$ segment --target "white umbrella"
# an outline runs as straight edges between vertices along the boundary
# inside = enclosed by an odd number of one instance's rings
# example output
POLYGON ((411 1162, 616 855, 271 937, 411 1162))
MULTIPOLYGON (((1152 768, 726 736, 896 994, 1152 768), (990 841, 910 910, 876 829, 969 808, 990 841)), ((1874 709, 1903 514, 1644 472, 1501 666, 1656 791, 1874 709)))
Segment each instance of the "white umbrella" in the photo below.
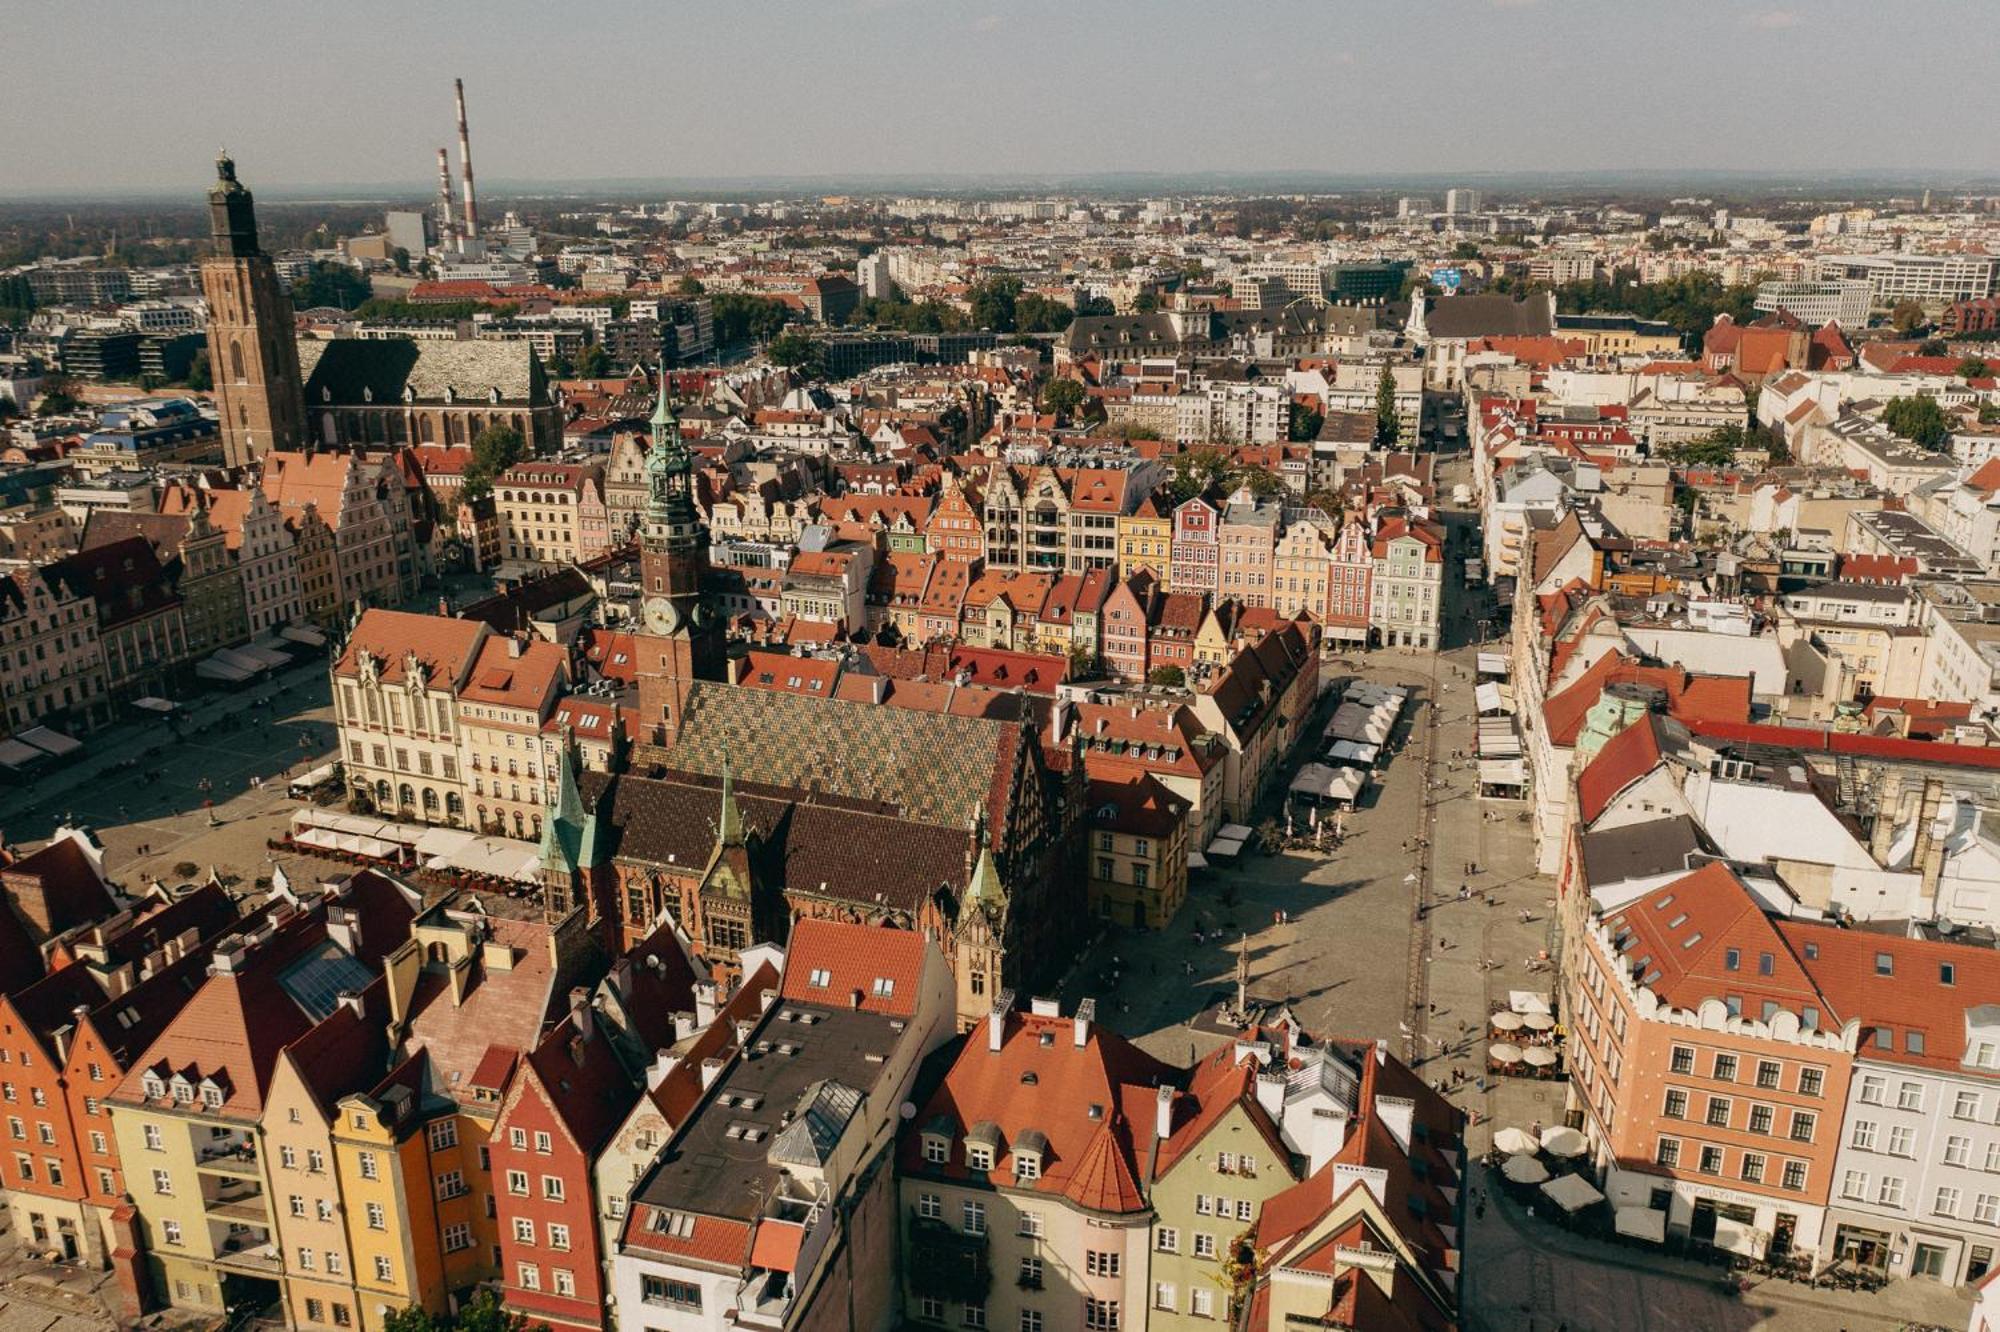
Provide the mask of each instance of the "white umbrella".
POLYGON ((1537 1148, 1535 1138, 1523 1129, 1509 1126, 1501 1129, 1495 1133, 1493 1140, 1494 1147, 1504 1154, 1511 1156, 1533 1153, 1537 1148))
POLYGON ((1523 1020, 1520 1015, 1506 1011, 1493 1013, 1490 1019, 1490 1025, 1494 1030, 1504 1032, 1511 1032, 1520 1030, 1523 1026, 1523 1020))
POLYGON ((1541 1068, 1552 1067, 1557 1063, 1557 1055, 1553 1050, 1545 1046, 1531 1046, 1524 1051, 1522 1057, 1524 1062, 1533 1067, 1541 1068))
POLYGON ((1520 1062, 1522 1058, 1522 1051, 1519 1046, 1508 1042, 1494 1042, 1489 1047, 1489 1057, 1499 1063, 1513 1063, 1520 1062))
POLYGON ((1522 1016, 1521 1023, 1526 1029, 1533 1031, 1544 1031, 1551 1030, 1555 1024, 1552 1016, 1546 1013, 1538 1012, 1531 1012, 1522 1016))
POLYGON ((1502 1173, 1509 1180, 1518 1184, 1539 1184, 1549 1178, 1549 1173, 1545 1166, 1533 1157, 1528 1155, 1516 1155, 1508 1158, 1502 1167, 1502 1173))
POLYGON ((1579 1175, 1565 1175, 1542 1184, 1542 1192, 1566 1212, 1573 1213, 1603 1200, 1604 1195, 1579 1175))
POLYGON ((1542 1149, 1555 1156, 1567 1158, 1579 1156, 1583 1153, 1587 1145, 1583 1134, 1577 1129, 1566 1126, 1555 1126, 1542 1131, 1540 1145, 1542 1149))

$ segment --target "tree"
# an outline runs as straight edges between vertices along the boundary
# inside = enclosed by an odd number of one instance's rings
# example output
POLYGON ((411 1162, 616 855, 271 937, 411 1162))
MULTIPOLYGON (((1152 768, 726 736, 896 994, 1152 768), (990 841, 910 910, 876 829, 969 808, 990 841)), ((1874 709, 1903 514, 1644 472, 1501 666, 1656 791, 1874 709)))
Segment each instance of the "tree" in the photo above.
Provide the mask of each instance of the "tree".
POLYGON ((818 340, 799 333, 789 331, 779 335, 768 344, 766 352, 773 364, 795 371, 803 377, 816 379, 823 373, 825 361, 823 344, 818 340))
POLYGON ((525 442, 519 431, 507 426, 490 426, 478 434, 471 447, 471 457, 463 472, 462 495, 466 501, 476 500, 490 490, 493 479, 525 455, 525 442))
POLYGON ((1738 450, 1749 447, 1750 441, 1743 426, 1731 423, 1717 428, 1702 437, 1669 447, 1665 452, 1670 460, 1694 466, 1726 466, 1732 463, 1738 450))
POLYGON ((1378 381, 1376 442, 1379 447, 1393 447, 1399 442, 1401 427, 1396 401, 1397 394, 1394 377, 1389 366, 1385 364, 1378 381))
POLYGON ((416 1304, 385 1315, 383 1332, 531 1332, 546 1332, 547 1323, 533 1323, 524 1315, 507 1309, 492 1289, 481 1290, 455 1314, 433 1315, 416 1304))
POLYGON ((1915 354, 1921 357, 1942 357, 1949 354, 1949 346, 1944 340, 1936 338, 1928 338, 1918 344, 1915 354))
POLYGON ((1068 655, 1068 678, 1072 680, 1083 680, 1092 678, 1099 673, 1097 656, 1086 646, 1072 647, 1068 655))
POLYGON ((1059 332, 1068 327, 1076 315, 1069 306, 1034 293, 1019 296, 1015 304, 1016 327, 1022 333, 1046 333, 1059 332))
POLYGON ((1017 305, 1023 286, 1018 278, 1002 275, 986 279, 973 287, 969 300, 974 324, 978 327, 1004 333, 1016 331, 1017 305))
POLYGON ((609 374, 612 368, 609 356, 601 345, 591 344, 585 348, 577 363, 577 373, 584 378, 598 378, 609 374))
POLYGON ((1147 290, 1140 293, 1135 299, 1133 309, 1139 313, 1149 313, 1155 311, 1159 308, 1158 296, 1154 292, 1147 290))
POLYGON ((1482 258, 1482 252, 1478 245, 1470 241, 1460 241, 1452 248, 1451 257, 1458 260, 1476 260, 1482 258))
POLYGON ((1288 439, 1293 442, 1309 442, 1316 439, 1324 423, 1323 414, 1313 410, 1301 403, 1294 402, 1289 407, 1288 439))
POLYGON ((213 389, 212 372, 208 350, 204 347, 196 351, 191 361, 185 384, 190 390, 206 392, 213 389))
POLYGON ((1899 332, 1907 335, 1925 324, 1926 320, 1922 305, 1914 299, 1906 298, 1895 303, 1890 310, 1890 323, 1899 332))
POLYGON ((407 248, 399 246, 394 249, 391 257, 396 270, 400 273, 406 274, 410 271, 411 263, 411 257, 407 248))
POLYGON ((678 294, 691 296, 703 294, 705 290, 704 284, 697 279, 690 275, 683 275, 675 288, 678 294))
POLYGON ((370 298, 371 286, 367 278, 356 270, 345 265, 323 261, 315 261, 308 275, 293 285, 294 306, 300 309, 323 306, 333 306, 345 310, 354 309, 370 298))
POLYGON ((1943 410, 1934 398, 1919 395, 1892 399, 1883 408, 1881 419, 1890 430, 1922 448, 1933 450, 1940 448, 1950 436, 1950 423, 1943 410))
POLYGON ((1072 417, 1085 402, 1088 396, 1083 384, 1076 379, 1064 377, 1053 380, 1044 387, 1041 397, 1043 407, 1063 418, 1072 417))
POLYGON ((1110 298, 1099 296, 1090 296, 1079 299, 1075 312, 1077 317, 1091 316, 1095 317, 1108 316, 1116 314, 1115 304, 1110 298))
POLYGON ((1987 377, 1991 372, 1988 362, 1978 357, 1968 356, 1961 360, 1955 370, 1957 376, 1969 380, 1987 377))
POLYGON ((1147 677, 1148 684, 1172 688, 1184 687, 1186 683, 1185 673, 1181 667, 1170 665, 1162 665, 1149 671, 1147 677))
POLYGON ((719 345, 730 346, 753 340, 768 341, 777 336, 789 318, 787 307, 780 302, 769 298, 733 292, 719 294, 711 298, 711 312, 719 345))
POLYGON ((73 381, 61 374, 53 374, 44 378, 41 388, 41 397, 35 411, 36 417, 47 417, 65 414, 74 411, 79 404, 73 381))

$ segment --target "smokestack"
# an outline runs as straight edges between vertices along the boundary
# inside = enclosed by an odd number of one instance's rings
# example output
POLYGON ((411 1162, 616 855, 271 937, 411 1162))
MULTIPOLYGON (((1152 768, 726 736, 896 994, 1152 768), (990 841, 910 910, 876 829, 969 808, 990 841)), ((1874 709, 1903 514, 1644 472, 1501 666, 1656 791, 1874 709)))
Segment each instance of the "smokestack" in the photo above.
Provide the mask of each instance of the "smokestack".
POLYGON ((478 236, 474 174, 470 157, 469 138, 462 79, 454 79, 463 189, 463 224, 466 237, 478 236))
POLYGON ((454 227, 453 216, 452 185, 447 148, 441 147, 437 150, 439 183, 439 248, 446 251, 451 248, 450 240, 454 227))

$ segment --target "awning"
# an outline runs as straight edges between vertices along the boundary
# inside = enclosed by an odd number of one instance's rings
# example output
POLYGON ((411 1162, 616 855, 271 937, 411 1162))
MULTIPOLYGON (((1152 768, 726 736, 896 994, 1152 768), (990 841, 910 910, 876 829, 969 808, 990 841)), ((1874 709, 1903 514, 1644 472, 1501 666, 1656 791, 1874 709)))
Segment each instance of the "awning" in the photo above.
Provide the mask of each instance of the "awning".
POLYGON ((1501 1129, 1494 1134, 1493 1143, 1495 1149, 1508 1156, 1531 1154, 1537 1150, 1537 1143, 1533 1136, 1525 1130, 1510 1126, 1501 1129))
POLYGON ((428 861, 434 858, 447 858, 457 853, 477 836, 466 830, 442 827, 433 827, 425 830, 418 838, 415 844, 416 853, 428 861))
POLYGON ((1316 763, 1310 763, 1303 766, 1290 785, 1291 791, 1324 799, 1352 801, 1358 798, 1366 779, 1363 773, 1354 767, 1336 768, 1316 763))
POLYGON ((1187 856, 1187 867, 1192 870, 1197 869, 1205 869, 1209 867, 1209 863, 1201 851, 1188 851, 1187 856))
POLYGON ((316 828, 308 828, 294 833, 292 839, 296 844, 380 859, 396 859, 402 849, 399 844, 371 837, 316 828))
POLYGON ((46 753, 13 739, 0 740, 0 766, 13 770, 23 769, 44 760, 48 757, 46 753))
POLYGON ((212 658, 199 661, 194 668, 199 678, 223 683, 240 684, 253 679, 253 673, 212 658))
POLYGON ((1525 760, 1518 758, 1506 758, 1480 759, 1478 769, 1478 780, 1482 785, 1501 787, 1521 787, 1526 785, 1527 778, 1525 760))
POLYGON ((1253 835, 1253 830, 1248 826, 1236 823, 1226 823, 1218 831, 1217 837, 1242 841, 1248 841, 1253 835))
POLYGON ((1531 1155, 1520 1154, 1509 1157, 1502 1167, 1502 1174, 1509 1180, 1518 1184, 1538 1184, 1550 1178, 1546 1167, 1531 1155))
POLYGON ((251 643, 242 645, 231 650, 242 656, 253 659, 269 669, 283 669, 291 664, 290 655, 264 644, 251 643))
POLYGON ((1558 1177, 1543 1184, 1541 1191, 1567 1213, 1574 1213, 1604 1200, 1604 1195, 1579 1175, 1570 1174, 1558 1177))
POLYGON ((212 655, 211 660, 219 660, 252 676, 259 674, 269 669, 268 663, 241 649, 224 647, 219 649, 212 655))
POLYGON ((1616 1209, 1614 1220, 1614 1228, 1618 1234, 1649 1240, 1656 1243, 1664 1243, 1666 1228, 1666 1213, 1662 1210, 1633 1206, 1624 1206, 1616 1209))
POLYGON ((1330 746, 1322 757, 1328 762, 1341 765, 1372 766, 1380 755, 1379 745, 1347 740, 1337 740, 1330 746))
POLYGON ((1536 1013, 1547 1014, 1551 1012, 1550 997, 1547 992, 1509 991, 1509 1005, 1512 1011, 1523 1014, 1536 1013))
POLYGON ((1572 1158, 1583 1154, 1588 1144, 1580 1130, 1566 1125, 1558 1125, 1542 1130, 1540 1145, 1542 1149, 1557 1157, 1572 1158))
POLYGON ((141 709, 162 714, 172 713, 177 709, 178 705, 170 700, 149 696, 134 700, 134 706, 141 709))
POLYGON ((774 1219, 766 1219, 757 1227, 750 1258, 751 1267, 791 1274, 796 1268, 806 1230, 801 1224, 774 1219))
POLYGON ((1510 673, 1510 666, 1506 656, 1498 653, 1482 652, 1477 654, 1476 669, 1479 674, 1506 678, 1510 673))
POLYGON ((333 779, 337 772, 337 762, 327 762, 292 780, 289 784, 291 788, 311 788, 319 786, 333 779))
POLYGON ((68 736, 44 726, 36 726, 18 733, 14 738, 36 749, 52 756, 61 757, 76 753, 83 749, 82 743, 68 736))
POLYGON ((1217 836, 1207 847, 1206 854, 1211 857, 1234 858, 1243 851, 1244 842, 1240 839, 1217 836))
POLYGON ((305 626, 286 626, 279 631, 282 638, 308 646, 317 648, 326 646, 326 636, 319 630, 305 626))
POLYGON ((1513 714, 1514 704, 1510 692, 1496 682, 1489 681, 1477 684, 1475 688, 1476 709, 1481 714, 1505 713, 1513 714))

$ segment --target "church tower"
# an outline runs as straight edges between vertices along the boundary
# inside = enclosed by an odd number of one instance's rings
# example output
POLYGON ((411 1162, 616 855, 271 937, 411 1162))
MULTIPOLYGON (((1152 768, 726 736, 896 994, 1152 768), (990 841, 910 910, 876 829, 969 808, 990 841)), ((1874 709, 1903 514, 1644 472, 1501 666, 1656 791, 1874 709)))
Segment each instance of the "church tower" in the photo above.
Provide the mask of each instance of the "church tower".
POLYGON ((260 251, 251 192, 237 180, 233 161, 224 152, 216 161, 218 180, 208 193, 215 254, 201 264, 202 287, 208 306, 207 349, 222 428, 225 460, 231 467, 251 463, 272 449, 298 451, 305 445, 302 387, 290 296, 268 256, 260 251))
POLYGON ((642 590, 640 625, 635 634, 637 684, 641 717, 639 743, 666 746, 678 735, 687 699, 696 681, 725 679, 726 651, 720 617, 702 595, 701 586, 706 564, 706 539, 693 494, 693 458, 681 437, 678 419, 671 407, 669 374, 663 362, 645 469, 649 495, 641 529, 640 567, 642 590))

